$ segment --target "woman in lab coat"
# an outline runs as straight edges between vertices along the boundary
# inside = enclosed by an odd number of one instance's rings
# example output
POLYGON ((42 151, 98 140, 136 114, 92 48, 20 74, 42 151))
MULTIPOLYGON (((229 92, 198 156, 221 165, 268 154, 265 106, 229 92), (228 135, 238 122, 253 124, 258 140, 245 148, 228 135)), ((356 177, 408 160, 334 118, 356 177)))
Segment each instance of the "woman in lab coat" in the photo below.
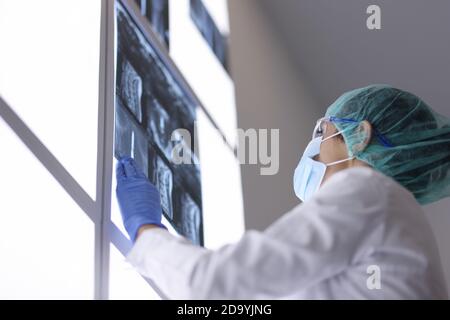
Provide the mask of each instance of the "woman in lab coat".
POLYGON ((126 228, 135 243, 127 259, 143 275, 153 280, 168 298, 183 299, 447 299, 447 293, 436 242, 420 205, 438 200, 450 194, 450 122, 430 109, 422 100, 410 93, 384 85, 373 85, 345 93, 328 108, 326 116, 317 122, 313 135, 294 173, 294 191, 304 202, 285 214, 264 231, 247 231, 237 243, 226 245, 215 251, 193 245, 185 239, 170 234, 161 223, 161 212, 158 190, 146 180, 131 158, 120 159, 117 169, 117 196, 126 228))

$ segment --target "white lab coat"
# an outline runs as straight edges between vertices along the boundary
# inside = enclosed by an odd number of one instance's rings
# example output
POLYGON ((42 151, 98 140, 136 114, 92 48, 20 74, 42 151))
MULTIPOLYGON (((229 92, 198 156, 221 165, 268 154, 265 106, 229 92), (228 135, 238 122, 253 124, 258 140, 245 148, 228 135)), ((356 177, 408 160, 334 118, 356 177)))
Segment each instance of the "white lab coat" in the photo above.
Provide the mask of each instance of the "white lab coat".
POLYGON ((237 243, 226 245, 215 251, 192 245, 186 239, 173 236, 167 230, 155 229, 144 231, 126 258, 141 274, 152 279, 169 298, 180 299, 419 299, 447 299, 446 287, 434 237, 421 208, 410 192, 391 179, 369 168, 353 168, 335 173, 310 200, 285 214, 264 231, 247 231, 237 243), (380 284, 381 288, 376 290, 376 284, 380 284))

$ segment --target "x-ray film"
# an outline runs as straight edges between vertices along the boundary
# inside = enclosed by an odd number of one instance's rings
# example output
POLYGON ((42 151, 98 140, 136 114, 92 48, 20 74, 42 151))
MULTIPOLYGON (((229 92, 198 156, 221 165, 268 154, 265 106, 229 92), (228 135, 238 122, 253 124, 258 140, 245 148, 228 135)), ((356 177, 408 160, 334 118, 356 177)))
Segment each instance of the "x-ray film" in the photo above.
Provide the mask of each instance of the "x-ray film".
POLYGON ((190 195, 186 193, 182 193, 180 202, 181 206, 181 211, 184 218, 183 228, 184 232, 187 236, 195 244, 200 244, 200 240, 198 236, 200 231, 200 209, 190 196, 190 195))
POLYGON ((211 49, 214 53, 225 69, 228 70, 228 63, 227 59, 228 49, 228 45, 226 37, 222 35, 208 11, 204 4, 203 4, 202 0, 190 0, 190 15, 194 23, 211 49))
POLYGON ((154 30, 167 46, 169 46, 169 0, 135 0, 139 7, 142 15, 146 17, 151 24, 154 30))
POLYGON ((196 244, 203 245, 203 232, 201 200, 200 167, 191 141, 184 141, 177 132, 180 128, 193 137, 196 114, 196 106, 178 83, 177 79, 166 66, 164 61, 154 49, 150 37, 145 35, 124 6, 117 2, 116 10, 117 16, 116 102, 115 111, 115 157, 131 156, 149 179, 160 190, 161 204, 164 215, 176 231, 196 244), (190 161, 180 164, 172 159, 174 147, 183 143, 183 150, 190 161), (177 138, 172 140, 172 135, 177 138))
POLYGON ((124 62, 121 66, 122 70, 121 75, 121 94, 124 100, 127 101, 128 106, 139 122, 142 123, 141 96, 142 98, 142 81, 141 79, 133 67, 128 61, 124 61, 124 62))

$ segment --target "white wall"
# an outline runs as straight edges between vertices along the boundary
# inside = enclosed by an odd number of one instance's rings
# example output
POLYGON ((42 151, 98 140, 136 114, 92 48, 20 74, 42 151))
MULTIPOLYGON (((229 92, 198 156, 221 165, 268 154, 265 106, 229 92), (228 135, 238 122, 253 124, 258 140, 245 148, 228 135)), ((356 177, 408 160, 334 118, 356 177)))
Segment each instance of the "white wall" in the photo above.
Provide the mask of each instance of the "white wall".
POLYGON ((235 84, 239 128, 280 128, 280 167, 278 174, 271 176, 261 176, 258 165, 241 165, 246 223, 246 229, 263 229, 299 202, 292 189, 292 175, 300 155, 310 138, 315 122, 321 115, 324 109, 319 107, 300 71, 294 67, 293 60, 289 53, 272 28, 271 22, 261 9, 259 0, 229 0, 230 19, 231 69, 235 84))

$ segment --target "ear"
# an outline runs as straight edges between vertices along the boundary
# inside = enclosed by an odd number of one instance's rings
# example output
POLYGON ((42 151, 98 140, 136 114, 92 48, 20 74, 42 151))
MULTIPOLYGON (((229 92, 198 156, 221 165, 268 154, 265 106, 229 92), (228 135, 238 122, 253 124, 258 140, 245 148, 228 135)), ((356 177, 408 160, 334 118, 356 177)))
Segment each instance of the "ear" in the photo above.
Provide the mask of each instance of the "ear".
POLYGON ((353 148, 353 154, 357 154, 365 150, 370 143, 370 142, 372 138, 373 131, 372 126, 369 121, 365 120, 361 122, 356 130, 357 135, 359 142, 354 145, 353 148))

